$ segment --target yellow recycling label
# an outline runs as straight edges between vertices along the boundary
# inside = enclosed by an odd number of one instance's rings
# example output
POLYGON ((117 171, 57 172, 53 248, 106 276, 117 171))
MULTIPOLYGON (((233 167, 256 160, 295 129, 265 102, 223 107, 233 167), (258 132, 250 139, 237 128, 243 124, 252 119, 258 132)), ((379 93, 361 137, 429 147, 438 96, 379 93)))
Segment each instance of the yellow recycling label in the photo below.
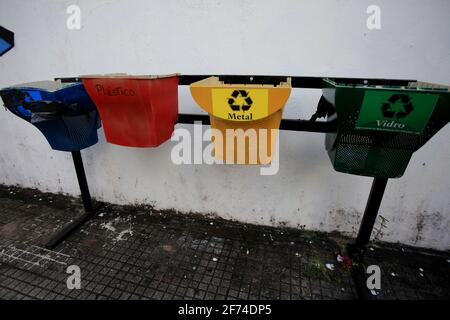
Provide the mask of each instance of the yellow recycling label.
POLYGON ((214 88, 212 91, 212 97, 213 115, 226 120, 235 121, 252 121, 268 117, 268 90, 264 89, 226 88, 214 88))

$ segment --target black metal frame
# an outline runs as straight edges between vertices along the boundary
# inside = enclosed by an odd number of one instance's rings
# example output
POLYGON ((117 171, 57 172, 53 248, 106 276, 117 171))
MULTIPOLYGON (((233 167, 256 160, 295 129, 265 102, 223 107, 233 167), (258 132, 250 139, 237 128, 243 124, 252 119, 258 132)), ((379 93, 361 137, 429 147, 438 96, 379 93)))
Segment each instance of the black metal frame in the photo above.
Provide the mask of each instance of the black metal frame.
MULTIPOLYGON (((349 255, 356 261, 362 261, 366 247, 369 242, 373 228, 388 180, 383 178, 374 178, 372 186, 357 238, 354 244, 348 246, 349 255)), ((53 248, 92 217, 96 212, 93 206, 90 194, 80 152, 72 152, 72 155, 85 210, 85 214, 72 222, 57 234, 47 243, 47 247, 53 248)), ((337 121, 320 121, 308 120, 282 119, 279 130, 300 131, 323 133, 336 132, 337 128, 337 121)), ((400 79, 396 80, 384 79, 362 78, 342 78, 328 77, 331 79, 346 83, 374 85, 380 84, 402 86, 407 85, 411 82, 416 82, 416 80, 410 80, 400 79)), ((287 76, 267 76, 257 75, 253 76, 245 75, 216 75, 227 81, 243 83, 261 82, 270 83, 282 80, 287 76)), ((323 77, 299 77, 293 76, 291 84, 293 88, 302 88, 323 89, 323 77)), ((179 113, 177 123, 184 124, 192 124, 196 122, 200 122, 204 125, 209 125, 210 121, 209 116, 204 114, 185 114, 179 113)), ((189 85, 194 82, 204 79, 213 75, 179 75, 179 85, 189 85)), ((70 78, 54 78, 63 82, 81 82, 81 78, 76 77, 70 78)))

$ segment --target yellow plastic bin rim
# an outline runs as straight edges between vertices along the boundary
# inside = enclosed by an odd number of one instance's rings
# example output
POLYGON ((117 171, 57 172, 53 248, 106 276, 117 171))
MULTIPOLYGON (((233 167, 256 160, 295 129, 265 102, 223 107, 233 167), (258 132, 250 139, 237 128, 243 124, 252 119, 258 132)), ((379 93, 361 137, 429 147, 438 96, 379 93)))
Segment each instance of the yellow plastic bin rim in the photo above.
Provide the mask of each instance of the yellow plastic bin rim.
POLYGON ((226 84, 217 77, 213 76, 193 83, 190 86, 191 93, 193 98, 198 105, 212 116, 225 120, 236 122, 241 122, 256 121, 264 119, 273 114, 284 107, 291 93, 291 78, 287 76, 287 81, 281 82, 276 86, 269 84, 226 84), (254 112, 250 112, 232 111, 227 101, 232 97, 230 96, 233 91, 245 90, 252 100, 253 106, 257 105, 257 109, 253 108, 254 112), (236 113, 242 118, 230 118, 230 114, 234 117, 236 113), (251 113, 251 117, 244 118, 241 116, 249 115, 251 113))

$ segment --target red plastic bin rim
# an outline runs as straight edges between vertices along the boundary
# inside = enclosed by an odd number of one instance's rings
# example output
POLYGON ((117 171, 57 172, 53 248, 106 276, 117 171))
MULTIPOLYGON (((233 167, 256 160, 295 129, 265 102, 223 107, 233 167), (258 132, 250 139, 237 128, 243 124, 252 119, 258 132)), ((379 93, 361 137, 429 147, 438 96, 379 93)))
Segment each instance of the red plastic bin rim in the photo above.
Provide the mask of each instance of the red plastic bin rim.
POLYGON ((157 79, 166 78, 179 77, 180 74, 178 73, 163 75, 129 75, 125 73, 116 73, 118 74, 92 75, 85 75, 79 76, 79 78, 84 79, 124 79, 145 80, 153 80, 157 79))

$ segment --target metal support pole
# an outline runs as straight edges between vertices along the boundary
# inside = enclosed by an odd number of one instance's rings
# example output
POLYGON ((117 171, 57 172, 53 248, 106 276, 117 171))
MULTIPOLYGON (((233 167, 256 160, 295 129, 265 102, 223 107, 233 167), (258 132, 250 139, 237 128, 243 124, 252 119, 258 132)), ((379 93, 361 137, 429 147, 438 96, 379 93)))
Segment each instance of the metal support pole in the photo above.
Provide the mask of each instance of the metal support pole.
POLYGON ((371 294, 366 285, 367 276, 366 271, 366 267, 363 261, 364 255, 366 251, 366 247, 369 242, 378 213, 384 193, 388 180, 387 178, 374 178, 369 196, 364 213, 357 237, 354 243, 347 246, 348 253, 355 263, 352 269, 352 276, 355 284, 355 288, 357 292, 359 299, 364 300, 370 300, 377 298, 371 294))
POLYGON ((73 151, 72 154, 73 162, 74 164, 78 182, 84 207, 85 213, 67 225, 59 232, 53 236, 45 246, 48 248, 52 249, 55 247, 86 222, 95 214, 95 212, 89 190, 85 173, 82 159, 80 151, 73 151))
POLYGON ((82 198, 84 207, 86 212, 92 212, 94 211, 92 201, 89 190, 86 177, 82 159, 80 151, 73 151, 72 154, 73 161, 76 172, 78 182, 81 193, 82 198))
POLYGON ((366 247, 369 242, 372 232, 378 213, 384 193, 388 180, 387 178, 374 178, 368 200, 357 237, 355 243, 348 246, 349 253, 355 261, 361 261, 364 255, 366 247))

